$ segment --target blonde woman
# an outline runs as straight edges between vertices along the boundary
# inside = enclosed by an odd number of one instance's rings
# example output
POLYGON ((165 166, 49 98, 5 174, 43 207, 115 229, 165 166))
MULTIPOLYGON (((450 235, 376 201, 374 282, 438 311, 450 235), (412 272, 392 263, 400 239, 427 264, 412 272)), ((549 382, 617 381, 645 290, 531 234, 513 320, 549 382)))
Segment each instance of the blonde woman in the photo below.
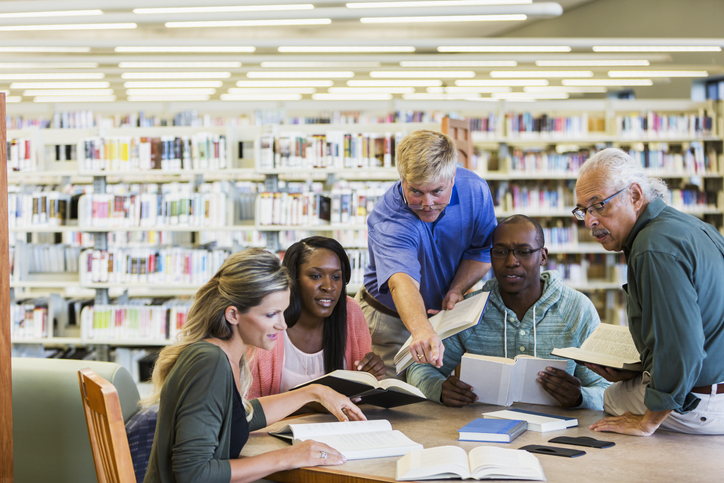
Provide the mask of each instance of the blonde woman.
POLYGON ((147 405, 159 402, 158 422, 145 482, 240 482, 253 481, 275 472, 306 466, 343 464, 345 458, 331 447, 312 441, 248 458, 237 458, 250 432, 277 421, 310 402, 319 402, 340 420, 365 420, 364 415, 349 399, 324 386, 311 385, 304 389, 248 401, 242 397, 252 382, 245 355, 249 347, 270 349, 286 326, 283 314, 289 302, 289 275, 275 256, 260 249, 249 249, 231 256, 208 283, 199 290, 178 343, 162 350, 153 372, 154 394, 144 401, 147 405))

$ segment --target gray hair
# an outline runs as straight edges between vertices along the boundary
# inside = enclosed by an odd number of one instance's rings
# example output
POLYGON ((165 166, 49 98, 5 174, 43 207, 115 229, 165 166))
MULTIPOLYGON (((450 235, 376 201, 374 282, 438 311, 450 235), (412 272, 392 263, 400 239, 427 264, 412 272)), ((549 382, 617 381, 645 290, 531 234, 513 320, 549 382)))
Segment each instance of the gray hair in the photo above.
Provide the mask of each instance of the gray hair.
POLYGON ((606 175, 607 183, 614 186, 614 189, 621 189, 634 183, 638 184, 642 188, 645 201, 650 202, 657 198, 661 198, 668 203, 670 196, 666 183, 660 178, 651 177, 647 176, 642 165, 621 149, 615 148, 608 148, 598 152, 583 164, 579 173, 579 179, 585 175, 602 169, 606 175))
POLYGON ((409 183, 421 185, 441 180, 450 181, 454 179, 457 166, 457 151, 454 141, 448 136, 442 133, 428 130, 418 130, 404 137, 396 149, 396 156, 397 168, 401 178, 409 183))

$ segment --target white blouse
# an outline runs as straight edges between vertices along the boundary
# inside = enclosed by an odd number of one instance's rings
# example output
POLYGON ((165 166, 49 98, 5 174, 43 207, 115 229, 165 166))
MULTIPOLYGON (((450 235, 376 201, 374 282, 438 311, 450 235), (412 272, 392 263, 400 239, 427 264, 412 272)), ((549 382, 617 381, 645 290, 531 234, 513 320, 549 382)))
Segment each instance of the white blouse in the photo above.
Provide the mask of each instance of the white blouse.
MULTIPOLYGON (((280 385, 280 392, 285 392, 298 385, 325 375, 324 362, 324 354, 323 349, 313 354, 308 354, 300 350, 293 344, 288 336, 284 333, 284 357, 280 385)), ((347 363, 344 359, 344 369, 347 369, 347 363)))

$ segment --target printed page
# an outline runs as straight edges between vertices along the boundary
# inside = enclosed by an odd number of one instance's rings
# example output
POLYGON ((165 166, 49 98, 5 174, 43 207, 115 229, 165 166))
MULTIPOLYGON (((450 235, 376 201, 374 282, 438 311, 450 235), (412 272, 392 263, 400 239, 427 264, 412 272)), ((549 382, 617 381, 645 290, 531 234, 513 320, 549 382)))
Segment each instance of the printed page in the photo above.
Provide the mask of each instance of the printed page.
POLYGON ((460 477, 465 478, 469 476, 468 461, 468 456, 463 448, 452 446, 442 446, 416 451, 412 451, 399 460, 397 464, 397 480, 404 479, 411 480, 434 476, 441 477, 452 477, 451 473, 460 477))
POLYGON ((465 353, 461 361, 460 380, 470 385, 474 388, 474 392, 479 398, 478 402, 503 406, 507 406, 513 403, 509 402, 510 390, 513 367, 508 361, 503 363, 496 361, 488 360, 465 353))
POLYGON ((638 362, 638 358, 635 360, 621 358, 600 353, 577 348, 566 348, 564 349, 554 349, 553 354, 558 356, 580 361, 616 368, 622 368, 624 364, 632 364, 638 362))
POLYGON ((545 368, 551 366, 565 371, 567 366, 567 361, 563 360, 550 360, 528 357, 516 357, 515 373, 513 377, 512 389, 513 401, 522 403, 552 405, 556 406, 559 405, 558 401, 545 390, 542 385, 537 382, 538 373, 547 369, 545 368))
POLYGON ((539 478, 543 476, 538 459, 533 455, 525 451, 489 446, 479 446, 470 451, 469 456, 469 464, 471 469, 471 473, 477 478, 494 475, 539 478))
POLYGON ((585 351, 597 353, 612 357, 617 358, 629 363, 640 362, 640 357, 632 338, 629 329, 626 327, 607 324, 600 324, 588 338, 584 342, 581 347, 585 351))
POLYGON ((342 453, 349 459, 359 459, 381 457, 401 456, 414 449, 422 449, 421 445, 411 440, 401 432, 396 431, 382 431, 326 435, 316 436, 310 439, 327 444, 342 453))
POLYGON ((294 435, 295 440, 303 441, 307 439, 315 439, 319 436, 326 435, 333 435, 370 432, 389 431, 393 428, 388 420, 369 420, 367 421, 349 421, 324 423, 292 424, 288 425, 294 435))
POLYGON ((460 331, 456 330, 466 325, 475 325, 478 321, 479 317, 483 310, 489 294, 488 292, 483 292, 474 297, 458 302, 452 310, 443 311, 430 319, 429 320, 435 330, 442 339, 444 339, 460 331))
POLYGON ((371 374, 367 372, 356 371, 350 370, 336 370, 328 374, 328 376, 333 376, 339 378, 358 382, 369 385, 373 387, 378 387, 378 382, 376 378, 371 374))
POLYGON ((425 397, 421 390, 418 388, 402 381, 393 378, 383 379, 384 380, 377 381, 379 386, 385 389, 404 393, 411 394, 422 397, 425 397))

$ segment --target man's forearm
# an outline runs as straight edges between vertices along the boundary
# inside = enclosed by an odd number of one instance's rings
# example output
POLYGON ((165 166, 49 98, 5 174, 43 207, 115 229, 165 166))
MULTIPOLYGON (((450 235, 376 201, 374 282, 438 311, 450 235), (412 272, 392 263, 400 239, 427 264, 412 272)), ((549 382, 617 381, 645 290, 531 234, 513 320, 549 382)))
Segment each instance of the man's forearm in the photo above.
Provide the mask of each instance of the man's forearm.
POLYGON ((405 326, 413 336, 419 331, 432 330, 432 326, 429 323, 425 309, 425 305, 419 290, 419 284, 407 274, 398 273, 393 275, 390 279, 388 283, 391 295, 400 318, 405 326))
POLYGON ((484 276, 491 267, 490 263, 481 262, 476 260, 463 260, 458 268, 451 284, 447 292, 454 290, 464 294, 484 276))

